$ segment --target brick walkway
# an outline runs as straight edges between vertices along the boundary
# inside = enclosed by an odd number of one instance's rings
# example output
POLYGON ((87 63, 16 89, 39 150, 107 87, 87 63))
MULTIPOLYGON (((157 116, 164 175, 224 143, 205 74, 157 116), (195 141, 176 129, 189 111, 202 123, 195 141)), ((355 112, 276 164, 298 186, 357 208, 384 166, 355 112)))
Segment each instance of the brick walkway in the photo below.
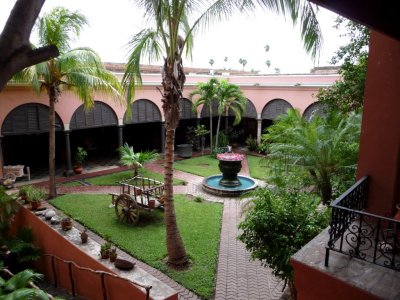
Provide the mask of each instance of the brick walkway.
MULTIPOLYGON (((245 248, 244 244, 236 239, 239 234, 238 225, 241 219, 241 203, 243 202, 238 199, 217 197, 203 193, 201 187, 202 177, 175 170, 174 177, 185 180, 188 184, 184 186, 174 186, 174 193, 198 195, 209 201, 224 203, 220 243, 215 296, 215 300, 229 299, 234 300, 254 300, 259 299, 265 300, 286 298, 282 291, 283 283, 273 276, 270 269, 262 266, 258 261, 251 261, 250 254, 245 248)), ((149 273, 178 291, 180 300, 189 299, 199 299, 195 294, 183 287, 161 272, 141 262, 137 262, 139 266, 149 273)), ((90 186, 70 187, 60 186, 57 193, 97 193, 101 194, 115 192, 119 192, 119 187, 111 186, 100 187, 98 186, 90 186)), ((163 172, 163 167, 159 164, 154 163, 152 164, 147 164, 146 168, 156 172, 163 172)), ((240 174, 248 176, 249 172, 247 161, 243 160, 240 174)))

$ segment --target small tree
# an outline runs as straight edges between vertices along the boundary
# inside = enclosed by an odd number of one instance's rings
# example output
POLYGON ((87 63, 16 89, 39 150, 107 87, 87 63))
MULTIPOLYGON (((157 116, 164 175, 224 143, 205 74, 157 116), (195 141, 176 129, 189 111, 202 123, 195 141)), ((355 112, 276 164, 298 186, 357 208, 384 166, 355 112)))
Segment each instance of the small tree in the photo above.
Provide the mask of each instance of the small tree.
POLYGON ((259 259, 264 266, 268 266, 272 269, 273 275, 285 280, 285 285, 288 284, 291 292, 292 299, 296 299, 296 293, 293 281, 293 268, 290 263, 290 257, 300 249, 328 225, 328 217, 329 215, 327 210, 317 210, 318 199, 312 198, 309 194, 298 192, 286 192, 282 190, 275 193, 267 189, 260 189, 255 192, 254 206, 247 214, 244 221, 239 224, 239 228, 244 231, 238 238, 246 245, 246 249, 251 251, 251 256, 254 260, 259 259))
POLYGON ((129 167, 134 169, 134 176, 138 176, 138 169, 143 167, 143 163, 151 161, 154 160, 158 158, 158 154, 154 151, 138 152, 135 153, 132 146, 129 146, 126 142, 124 145, 118 148, 118 149, 120 156, 120 162, 121 164, 129 167))

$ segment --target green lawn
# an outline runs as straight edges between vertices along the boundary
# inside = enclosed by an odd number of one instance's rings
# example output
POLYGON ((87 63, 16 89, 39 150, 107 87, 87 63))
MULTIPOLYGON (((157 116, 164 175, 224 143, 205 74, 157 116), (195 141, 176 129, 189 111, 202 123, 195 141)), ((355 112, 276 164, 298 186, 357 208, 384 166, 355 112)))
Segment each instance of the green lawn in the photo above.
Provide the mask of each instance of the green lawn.
POLYGON ((214 158, 209 155, 205 155, 203 156, 181 160, 174 163, 174 168, 185 172, 205 177, 221 173, 218 167, 218 159, 214 158))
MULTIPOLYGON (((119 172, 106 175, 89 178, 85 179, 85 181, 93 185, 104 186, 115 185, 119 185, 119 182, 123 180, 128 179, 133 177, 133 173, 132 169, 127 171, 119 172)), ((146 177, 158 180, 164 182, 164 177, 163 173, 156 173, 145 169, 141 169, 138 176, 146 177)), ((174 185, 181 185, 186 183, 184 180, 174 179, 174 185)))
POLYGON ((193 263, 189 270, 180 272, 169 269, 163 261, 166 256, 165 231, 163 212, 159 211, 141 213, 139 223, 135 226, 130 226, 117 222, 114 209, 108 207, 110 199, 108 195, 70 195, 61 196, 49 202, 75 219, 79 219, 84 225, 103 236, 109 236, 111 241, 135 257, 160 270, 175 280, 202 297, 209 299, 213 295, 216 273, 218 248, 222 214, 222 205, 215 203, 189 201, 182 195, 175 195, 175 206, 178 224, 187 252, 193 263))
POLYGON ((249 168, 250 176, 254 178, 259 179, 266 181, 268 173, 267 160, 263 157, 259 157, 251 155, 247 155, 247 160, 249 168))

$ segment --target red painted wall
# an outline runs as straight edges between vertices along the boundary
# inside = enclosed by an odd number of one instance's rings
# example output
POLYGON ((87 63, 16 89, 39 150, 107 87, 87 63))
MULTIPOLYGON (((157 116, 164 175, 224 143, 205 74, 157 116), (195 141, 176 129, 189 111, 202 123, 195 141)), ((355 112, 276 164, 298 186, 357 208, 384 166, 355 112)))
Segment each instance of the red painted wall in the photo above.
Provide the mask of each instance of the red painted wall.
MULTIPOLYGON (((28 227, 32 228, 36 243, 43 251, 43 253, 54 255, 64 260, 75 262, 78 266, 111 273, 114 273, 98 261, 80 250, 80 249, 71 243, 35 215, 25 207, 21 207, 13 223, 13 228, 24 227, 28 227)), ((73 279, 75 283, 75 291, 80 295, 88 299, 99 300, 103 299, 100 276, 92 272, 86 270, 82 270, 72 266, 73 279)), ((105 284, 107 292, 107 299, 116 299, 120 300, 137 299, 145 299, 145 293, 137 287, 124 280, 118 280, 106 274, 105 279, 105 284)), ((70 278, 69 277, 68 264, 56 262, 55 266, 57 277, 58 286, 71 290, 70 278)), ((41 273, 45 274, 50 281, 54 283, 51 261, 50 257, 44 257, 38 263, 38 268, 41 273)), ((172 300, 177 299, 177 293, 173 297, 167 298, 172 300)))
POLYGON ((376 300, 380 298, 366 292, 356 287, 350 285, 334 277, 327 275, 327 274, 298 262, 292 259, 291 262, 295 270, 295 274, 294 283, 297 290, 297 300, 347 300, 376 300))
POLYGON ((368 210, 379 215, 394 214, 395 205, 399 200, 400 175, 399 170, 400 148, 400 41, 395 40, 376 32, 372 32, 371 36, 365 94, 364 109, 361 134, 358 170, 358 178, 369 174, 368 210))

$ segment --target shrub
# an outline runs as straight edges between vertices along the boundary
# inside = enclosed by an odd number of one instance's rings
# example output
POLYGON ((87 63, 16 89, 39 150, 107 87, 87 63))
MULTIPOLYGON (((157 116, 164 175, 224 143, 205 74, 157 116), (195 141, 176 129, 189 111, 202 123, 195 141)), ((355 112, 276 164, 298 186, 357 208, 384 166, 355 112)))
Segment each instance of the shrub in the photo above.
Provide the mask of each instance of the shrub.
POLYGON ((328 219, 329 215, 327 209, 317 211, 318 199, 301 192, 287 192, 280 189, 275 193, 267 189, 260 189, 255 192, 254 205, 247 214, 244 221, 239 224, 239 228, 244 232, 238 237, 246 246, 247 250, 251 250, 251 258, 260 260, 262 264, 270 267, 274 275, 284 280, 288 283, 293 297, 295 293, 293 282, 293 269, 290 263, 290 257, 328 225, 328 219))
POLYGON ((248 149, 249 151, 253 151, 257 150, 258 146, 257 144, 257 140, 250 135, 246 140, 245 142, 248 147, 248 149))

